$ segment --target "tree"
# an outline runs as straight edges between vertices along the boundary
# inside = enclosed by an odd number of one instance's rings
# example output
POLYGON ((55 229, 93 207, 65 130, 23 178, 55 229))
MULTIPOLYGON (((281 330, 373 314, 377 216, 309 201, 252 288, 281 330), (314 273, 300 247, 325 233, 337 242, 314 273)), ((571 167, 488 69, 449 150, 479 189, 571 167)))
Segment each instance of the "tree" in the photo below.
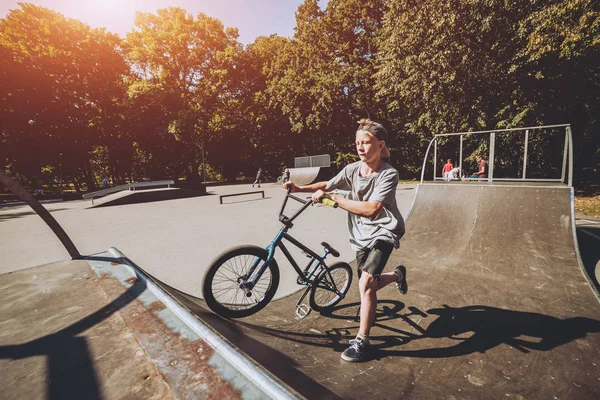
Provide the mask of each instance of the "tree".
POLYGON ((202 146, 218 133, 219 123, 216 111, 230 101, 230 94, 227 90, 228 80, 234 67, 233 58, 241 48, 237 40, 237 29, 224 29, 220 21, 201 13, 194 17, 181 8, 159 9, 156 14, 146 13, 137 13, 135 23, 136 28, 128 34, 125 47, 126 56, 138 78, 130 87, 130 95, 140 118, 149 120, 149 129, 139 136, 139 144, 156 158, 162 158, 161 168, 165 168, 167 163, 173 165, 172 173, 187 173, 189 177, 197 176, 202 154, 202 146), (163 157, 165 153, 170 155, 167 159, 163 157), (180 145, 172 146, 175 141, 180 145), (170 152, 174 147, 176 152, 170 152))
POLYGON ((0 85, 0 115, 2 136, 6 145, 4 157, 8 160, 9 168, 36 184, 44 178, 41 173, 42 167, 46 166, 64 178, 74 180, 77 186, 82 177, 91 188, 95 186, 94 178, 88 161, 94 144, 102 140, 102 136, 116 134, 118 122, 116 104, 124 92, 123 76, 128 70, 117 50, 120 42, 118 36, 108 33, 102 29, 93 29, 82 23, 45 8, 26 3, 21 5, 21 9, 11 10, 5 19, 0 22, 0 51, 3 56, 0 85))
MULTIPOLYGON (((597 35, 598 5, 592 1, 576 0, 564 2, 533 1, 525 4, 495 0, 464 2, 453 0, 416 2, 408 0, 388 1, 389 8, 379 35, 381 61, 377 75, 378 94, 387 104, 393 125, 404 127, 406 141, 413 144, 412 154, 422 154, 424 142, 436 133, 571 122, 575 133, 589 130, 587 121, 593 114, 586 111, 597 96, 598 68, 590 59, 598 55, 597 35), (566 35, 561 49, 559 32, 563 26, 573 26, 566 35), (565 58, 563 49, 572 46, 580 50, 565 58), (591 84, 591 95, 583 94, 582 88, 591 84)), ((511 155, 518 154, 518 143, 515 139, 504 144, 512 149, 511 155)), ((409 160, 409 164, 417 165, 416 157, 409 160)))

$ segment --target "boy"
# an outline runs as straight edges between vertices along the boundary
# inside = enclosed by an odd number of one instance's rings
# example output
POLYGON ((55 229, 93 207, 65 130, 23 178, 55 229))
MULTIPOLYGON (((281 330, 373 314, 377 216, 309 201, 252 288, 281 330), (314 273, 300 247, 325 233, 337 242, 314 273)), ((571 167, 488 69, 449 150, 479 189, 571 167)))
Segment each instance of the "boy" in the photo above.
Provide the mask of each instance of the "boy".
POLYGON ((390 154, 385 143, 388 133, 382 125, 368 119, 362 119, 356 133, 356 148, 360 161, 348 165, 335 177, 330 180, 304 186, 296 186, 291 181, 284 184, 284 188, 291 188, 291 192, 315 192, 312 197, 314 202, 319 202, 324 198, 329 198, 337 202, 340 207, 348 211, 348 228, 351 247, 357 252, 356 257, 359 273, 359 288, 361 300, 359 333, 356 338, 350 341, 350 346, 342 354, 342 360, 353 362, 364 361, 368 358, 370 330, 374 322, 377 303, 376 291, 395 281, 398 290, 402 294, 407 293, 406 271, 403 266, 396 267, 395 271, 381 274, 393 249, 399 247, 399 240, 404 233, 404 221, 398 209, 395 198, 398 181, 398 172, 384 161, 390 154), (347 197, 326 192, 338 189, 350 190, 347 197))

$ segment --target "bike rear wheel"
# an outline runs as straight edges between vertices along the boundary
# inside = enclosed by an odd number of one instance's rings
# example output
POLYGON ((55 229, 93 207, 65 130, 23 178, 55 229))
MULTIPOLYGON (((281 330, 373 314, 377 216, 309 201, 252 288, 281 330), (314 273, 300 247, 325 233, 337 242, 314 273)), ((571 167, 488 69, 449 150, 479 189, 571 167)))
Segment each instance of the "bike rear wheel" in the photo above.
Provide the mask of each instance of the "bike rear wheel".
POLYGON ((339 303, 348 291, 352 282, 352 270, 349 264, 342 262, 338 262, 329 267, 321 272, 315 280, 310 295, 310 304, 312 309, 316 311, 321 311, 332 307, 339 303), (340 295, 335 291, 336 289, 342 294, 340 295))
POLYGON ((242 318, 258 312, 270 302, 275 294, 279 283, 279 269, 275 260, 271 260, 269 265, 250 292, 250 297, 240 286, 256 259, 260 260, 255 273, 266 260, 269 254, 265 249, 255 246, 239 246, 223 252, 205 273, 202 290, 204 298, 209 308, 216 313, 226 318, 242 318))

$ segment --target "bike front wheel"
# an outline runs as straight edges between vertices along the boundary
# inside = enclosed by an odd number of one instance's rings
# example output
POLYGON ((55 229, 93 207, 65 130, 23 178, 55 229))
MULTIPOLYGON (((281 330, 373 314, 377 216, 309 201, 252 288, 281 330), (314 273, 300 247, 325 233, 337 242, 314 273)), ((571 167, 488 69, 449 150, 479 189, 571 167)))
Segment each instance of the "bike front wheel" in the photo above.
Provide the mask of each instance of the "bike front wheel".
POLYGON ((334 306, 340 302, 342 298, 346 295, 352 282, 352 270, 349 264, 343 262, 339 262, 334 264, 320 273, 315 280, 310 295, 310 303, 312 310, 319 311, 325 310, 334 306))
POLYGON ((275 294, 279 283, 279 269, 276 262, 273 258, 267 268, 259 278, 250 290, 240 287, 244 282, 253 278, 256 273, 267 259, 268 253, 265 249, 255 246, 238 246, 222 253, 205 273, 202 290, 204 298, 209 308, 217 314, 226 318, 242 318, 258 312, 270 302, 275 294), (252 276, 248 277, 247 274, 255 263, 258 263, 252 276))

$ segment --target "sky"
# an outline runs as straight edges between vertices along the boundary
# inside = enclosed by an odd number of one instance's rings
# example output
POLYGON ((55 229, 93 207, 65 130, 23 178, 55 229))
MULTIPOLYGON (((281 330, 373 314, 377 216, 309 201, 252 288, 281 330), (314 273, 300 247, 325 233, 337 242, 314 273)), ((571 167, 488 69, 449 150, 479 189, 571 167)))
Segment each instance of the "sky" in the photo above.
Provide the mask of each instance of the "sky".
MULTIPOLYGON (((234 27, 238 28, 240 42, 245 45, 253 42, 259 36, 266 36, 275 33, 281 36, 291 37, 294 33, 295 21, 295 12, 303 0, 0 0, 0 18, 4 18, 10 9, 20 8, 17 3, 24 1, 52 9, 70 18, 78 19, 94 28, 105 27, 109 31, 123 36, 133 29, 134 11, 154 12, 158 9, 173 6, 181 7, 194 15, 201 13, 217 18, 227 27, 234 27)), ((320 0, 321 7, 325 7, 328 0, 320 0)))

